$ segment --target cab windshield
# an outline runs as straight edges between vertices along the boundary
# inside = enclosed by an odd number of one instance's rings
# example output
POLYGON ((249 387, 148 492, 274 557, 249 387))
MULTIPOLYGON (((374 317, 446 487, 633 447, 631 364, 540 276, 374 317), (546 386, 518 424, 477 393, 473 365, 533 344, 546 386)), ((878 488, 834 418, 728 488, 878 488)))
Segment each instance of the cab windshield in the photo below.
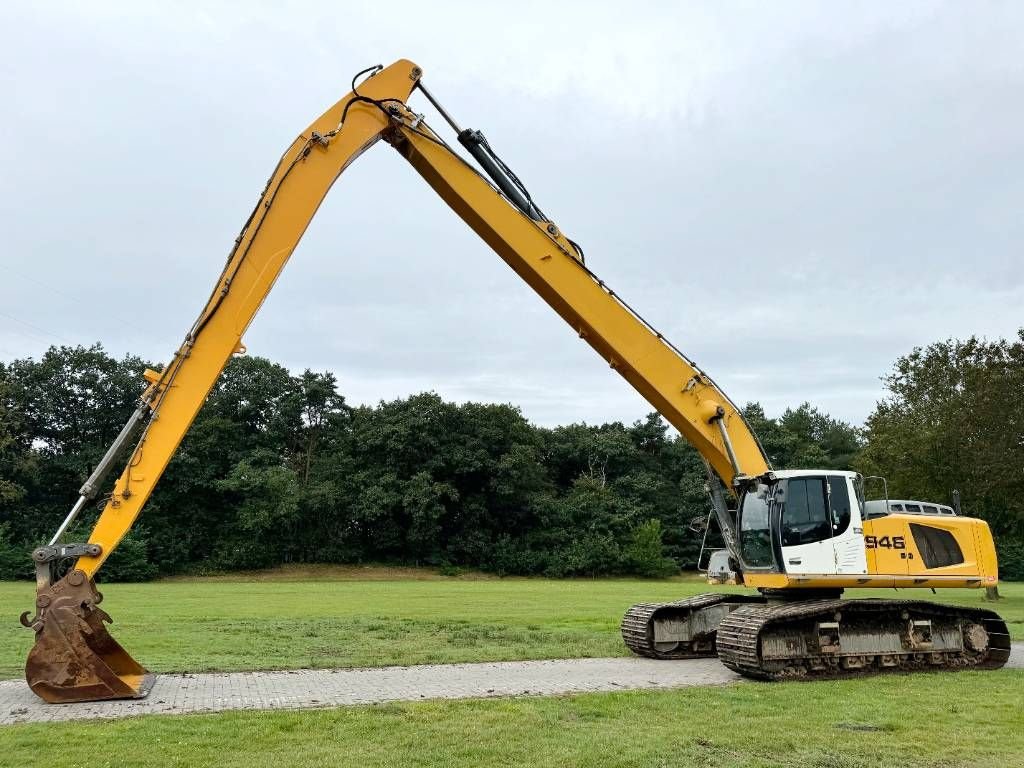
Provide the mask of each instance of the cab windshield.
POLYGON ((748 566, 757 568, 770 567, 774 565, 770 531, 770 506, 767 498, 759 498, 755 492, 746 492, 743 497, 740 519, 740 545, 743 559, 748 566))

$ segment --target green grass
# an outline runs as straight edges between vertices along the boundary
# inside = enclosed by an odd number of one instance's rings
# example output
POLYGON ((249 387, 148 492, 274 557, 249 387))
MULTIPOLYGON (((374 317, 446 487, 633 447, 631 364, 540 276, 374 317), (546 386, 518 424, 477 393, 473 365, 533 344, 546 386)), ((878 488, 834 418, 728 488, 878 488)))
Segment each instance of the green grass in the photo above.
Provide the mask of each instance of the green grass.
POLYGON ((711 688, 457 702, 424 702, 304 712, 235 712, 212 715, 152 716, 115 721, 11 726, 0 730, 0 767, 81 768, 174 766, 231 768, 361 766, 528 766, 532 768, 660 767, 735 768, 798 766, 805 768, 1010 768, 1024 766, 1023 671, 1008 670, 882 677, 856 681, 770 684, 744 683, 711 688))
MULTIPOLYGON (((701 580, 687 578, 660 581, 440 578, 427 572, 349 568, 274 572, 246 577, 177 579, 144 584, 103 585, 104 607, 114 618, 112 633, 132 655, 155 672, 229 671, 263 669, 350 667, 498 660, 625 655, 617 627, 623 611, 633 602, 676 599, 709 589, 701 580)), ((10 617, 0 625, 0 677, 20 677, 33 634, 17 624, 16 616, 33 605, 32 583, 0 583, 0 616, 10 617)), ((950 589, 934 597, 928 592, 849 592, 849 596, 917 596, 962 604, 993 607, 1009 621, 1014 638, 1024 639, 1024 584, 1003 584, 1004 601, 984 604, 980 591, 950 589)))
MULTIPOLYGON (((52 766, 58 749, 62 766, 279 767, 469 765, 494 766, 652 766, 870 768, 899 765, 914 768, 1024 767, 1024 671, 886 676, 857 681, 767 684, 747 683, 705 688, 480 701, 406 703, 316 711, 231 712, 211 715, 150 716, 112 721, 22 725, 0 728, 0 767, 52 766)), ((116 636, 144 664, 157 672, 348 666, 615 655, 625 654, 617 629, 622 610, 635 601, 674 599, 706 590, 702 581, 685 578, 664 581, 443 578, 425 571, 350 568, 290 570, 223 578, 177 579, 148 584, 104 586, 116 636)), ((994 608, 1009 620, 1013 636, 1024 639, 1024 584, 1005 584, 1001 603, 984 603, 978 591, 950 590, 934 600, 994 608)), ((0 676, 18 677, 32 635, 12 621, 0 626, 0 676)), ((0 615, 14 616, 32 604, 32 584, 0 583, 0 615)), ((856 596, 882 596, 896 593, 860 592, 856 596)))

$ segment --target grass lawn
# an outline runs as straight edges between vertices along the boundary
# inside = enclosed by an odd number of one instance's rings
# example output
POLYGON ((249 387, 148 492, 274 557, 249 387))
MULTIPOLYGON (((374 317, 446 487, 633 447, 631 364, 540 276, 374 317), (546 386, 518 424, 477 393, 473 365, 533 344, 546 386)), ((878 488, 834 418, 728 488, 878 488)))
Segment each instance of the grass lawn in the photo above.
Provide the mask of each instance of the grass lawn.
POLYGON ((886 676, 860 681, 767 684, 745 683, 708 688, 457 702, 425 702, 303 712, 236 712, 210 715, 152 716, 105 722, 8 726, 0 730, 0 767, 83 768, 168 766, 234 768, 360 766, 524 766, 546 768, 616 766, 724 768, 784 766, 807 768, 1009 768, 1024 766, 1024 701, 1024 670, 886 676))
MULTIPOLYGON (((153 671, 223 671, 317 667, 349 667, 494 660, 611 656, 627 654, 617 631, 622 612, 634 602, 682 598, 709 589, 700 579, 686 577, 663 581, 506 579, 461 577, 443 578, 424 570, 369 568, 316 568, 278 571, 244 577, 173 579, 151 583, 104 585, 105 607, 115 620, 112 632, 131 654, 153 671)), ((33 583, 0 583, 0 616, 10 617, 0 624, 0 677, 20 677, 33 634, 17 624, 16 616, 33 605, 33 583)), ((1024 639, 1024 584, 1002 584, 1003 601, 984 604, 980 590, 948 590, 934 597, 928 591, 850 591, 847 596, 911 596, 995 608, 1009 621, 1014 638, 1024 639)))

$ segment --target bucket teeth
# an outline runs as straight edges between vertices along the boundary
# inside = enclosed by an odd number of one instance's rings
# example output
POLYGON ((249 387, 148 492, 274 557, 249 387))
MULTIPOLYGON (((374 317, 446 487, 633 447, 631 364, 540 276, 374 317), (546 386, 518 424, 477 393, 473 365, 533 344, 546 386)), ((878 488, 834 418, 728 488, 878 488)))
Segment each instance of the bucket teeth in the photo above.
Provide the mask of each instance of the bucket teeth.
POLYGON ((37 616, 22 621, 36 632, 35 643, 26 661, 26 679, 31 689, 42 699, 51 703, 63 703, 145 697, 155 679, 115 641, 106 628, 106 624, 111 622, 110 616, 96 605, 102 600, 93 583, 81 570, 73 570, 57 582, 40 590, 36 599, 37 616))

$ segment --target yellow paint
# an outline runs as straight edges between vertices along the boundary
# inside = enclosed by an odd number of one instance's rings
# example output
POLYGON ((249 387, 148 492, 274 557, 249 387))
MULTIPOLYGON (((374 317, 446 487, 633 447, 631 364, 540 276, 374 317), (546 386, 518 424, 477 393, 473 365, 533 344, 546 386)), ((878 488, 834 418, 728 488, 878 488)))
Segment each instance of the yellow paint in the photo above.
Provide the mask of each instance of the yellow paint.
POLYGON ((819 574, 803 574, 796 576, 781 574, 748 572, 743 575, 743 585, 749 588, 758 589, 883 588, 974 588, 994 586, 995 582, 988 581, 976 575, 948 576, 841 575, 819 574))
POLYGON ((893 514, 864 522, 864 536, 905 536, 907 558, 903 559, 895 549, 876 548, 867 552, 879 553, 874 566, 869 558, 869 572, 877 574, 892 574, 896 576, 906 576, 912 583, 922 578, 961 578, 970 580, 981 579, 983 583, 975 586, 992 586, 998 579, 998 568, 993 538, 987 524, 983 521, 971 518, 948 516, 926 516, 902 514, 893 514), (948 531, 955 539, 963 555, 964 562, 956 565, 927 569, 910 529, 911 523, 948 531))
MULTIPOLYGON (((400 107, 400 119, 391 119, 375 105, 353 101, 342 127, 338 124, 351 93, 329 109, 298 137, 284 153, 196 324, 170 363, 146 392, 155 414, 88 540, 102 547, 101 556, 80 558, 77 565, 91 578, 130 529, 230 356, 243 349, 241 338, 292 253, 328 190, 348 165, 382 137, 386 137, 460 217, 591 346, 699 450, 728 485, 736 477, 716 424, 708 421, 721 405, 741 474, 756 476, 769 469, 755 438, 723 393, 626 309, 584 269, 564 234, 547 222, 535 223, 512 206, 467 164, 418 132, 429 132, 405 107, 400 107)), ((359 85, 359 94, 396 105, 406 102, 421 72, 410 61, 400 60, 359 85)))
POLYGON ((916 552, 916 548, 911 550, 912 544, 909 530, 903 516, 891 515, 864 522, 864 537, 873 536, 880 538, 887 536, 891 539, 901 537, 907 544, 907 550, 878 547, 866 549, 868 574, 903 576, 908 574, 911 561, 905 557, 908 553, 916 552))

